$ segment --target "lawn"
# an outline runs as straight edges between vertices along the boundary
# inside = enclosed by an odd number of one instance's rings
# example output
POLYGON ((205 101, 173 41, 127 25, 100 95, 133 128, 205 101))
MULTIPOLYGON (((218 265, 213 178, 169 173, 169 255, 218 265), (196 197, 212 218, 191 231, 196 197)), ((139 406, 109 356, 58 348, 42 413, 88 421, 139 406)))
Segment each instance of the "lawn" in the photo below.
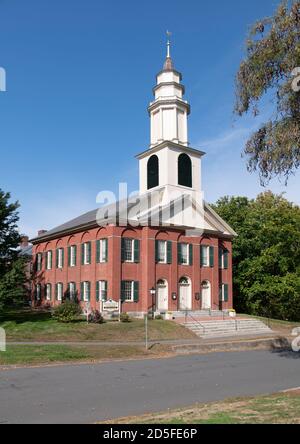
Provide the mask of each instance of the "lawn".
MULTIPOLYGON (((8 341, 53 341, 57 340, 64 341, 100 341, 123 342, 143 341, 145 337, 145 329, 143 320, 134 320, 130 323, 106 322, 103 324, 87 324, 83 318, 71 323, 61 323, 51 318, 51 313, 38 310, 23 309, 25 310, 8 310, 0 314, 0 326, 5 329, 8 341)), ((194 339, 197 337, 193 333, 181 326, 173 322, 169 321, 155 320, 148 323, 148 332, 150 341, 157 341, 179 339, 194 339)))
POLYGON ((108 423, 120 424, 124 423, 135 424, 278 424, 282 423, 287 424, 300 424, 300 390, 279 394, 249 398, 241 398, 206 404, 198 404, 187 408, 172 410, 155 414, 149 414, 141 416, 117 419, 108 423))
POLYGON ((103 360, 118 359, 143 358, 154 356, 157 357, 161 355, 165 356, 168 351, 168 347, 158 345, 146 351, 145 347, 132 345, 122 346, 103 346, 89 345, 85 346, 65 345, 8 345, 6 352, 0 352, 0 365, 41 365, 54 363, 81 362, 98 362, 103 360))

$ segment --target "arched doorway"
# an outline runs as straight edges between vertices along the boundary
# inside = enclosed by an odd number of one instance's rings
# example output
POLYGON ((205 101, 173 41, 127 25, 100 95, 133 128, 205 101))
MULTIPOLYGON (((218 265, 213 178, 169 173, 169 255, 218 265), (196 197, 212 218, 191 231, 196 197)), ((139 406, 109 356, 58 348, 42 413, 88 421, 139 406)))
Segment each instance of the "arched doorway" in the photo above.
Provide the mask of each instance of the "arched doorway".
POLYGON ((157 310, 160 311, 167 311, 168 309, 168 284, 166 280, 162 279, 159 279, 157 283, 157 310))
POLYGON ((211 308, 211 285, 209 281, 206 280, 201 283, 201 290, 202 308, 204 310, 210 310, 211 308))
POLYGON ((182 277, 179 282, 179 309, 182 310, 191 310, 192 308, 192 294, 191 283, 190 279, 186 277, 182 277))

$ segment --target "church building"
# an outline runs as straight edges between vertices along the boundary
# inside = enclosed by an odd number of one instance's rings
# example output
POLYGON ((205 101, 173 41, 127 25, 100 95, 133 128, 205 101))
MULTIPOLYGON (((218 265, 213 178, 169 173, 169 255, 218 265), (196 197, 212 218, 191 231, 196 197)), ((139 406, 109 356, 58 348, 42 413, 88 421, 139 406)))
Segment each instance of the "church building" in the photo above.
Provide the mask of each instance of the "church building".
POLYGON ((233 307, 232 280, 232 238, 237 235, 204 200, 201 182, 201 162, 205 153, 190 146, 188 135, 188 116, 190 112, 190 105, 184 98, 185 89, 181 82, 183 76, 175 69, 170 53, 170 42, 168 42, 166 59, 162 70, 156 75, 156 84, 153 89, 154 99, 148 107, 150 119, 150 146, 136 156, 139 163, 139 195, 89 212, 48 231, 41 230, 32 241, 34 269, 32 300, 34 306, 55 306, 64 300, 77 298, 81 304, 102 311, 119 304, 120 310, 139 317, 149 311, 163 314, 171 312, 208 310, 227 311, 233 307))

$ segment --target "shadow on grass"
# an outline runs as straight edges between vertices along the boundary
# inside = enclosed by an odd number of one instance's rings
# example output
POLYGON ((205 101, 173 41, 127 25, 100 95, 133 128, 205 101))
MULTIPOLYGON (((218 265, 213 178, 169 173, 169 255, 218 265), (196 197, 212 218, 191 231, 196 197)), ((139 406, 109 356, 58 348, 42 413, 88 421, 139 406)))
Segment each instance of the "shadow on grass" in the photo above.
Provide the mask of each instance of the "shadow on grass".
MULTIPOLYGON (((3 322, 10 322, 8 321, 14 322, 17 324, 21 324, 29 322, 47 322, 51 320, 54 320, 51 315, 51 311, 47 309, 43 309, 19 308, 10 308, 0 312, 0 324, 3 322)), ((87 322, 84 320, 79 318, 79 319, 69 322, 69 324, 81 324, 87 322)))

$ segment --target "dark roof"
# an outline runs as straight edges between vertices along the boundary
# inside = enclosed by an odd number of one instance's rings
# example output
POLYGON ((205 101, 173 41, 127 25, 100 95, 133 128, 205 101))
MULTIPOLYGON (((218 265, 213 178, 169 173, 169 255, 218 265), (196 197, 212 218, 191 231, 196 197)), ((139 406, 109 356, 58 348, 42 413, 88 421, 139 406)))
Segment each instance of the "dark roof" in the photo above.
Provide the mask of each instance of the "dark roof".
MULTIPOLYGON (((83 214, 42 234, 30 240, 34 243, 40 242, 54 236, 54 235, 67 233, 74 230, 88 228, 88 227, 105 225, 116 222, 116 219, 119 219, 120 214, 119 210, 122 204, 126 202, 126 200, 124 200, 102 207, 98 208, 83 214)), ((129 210, 137 203, 128 204, 128 210, 129 210)))
POLYGON ((20 248, 19 252, 19 256, 32 256, 32 245, 28 245, 28 246, 21 248, 20 248))

